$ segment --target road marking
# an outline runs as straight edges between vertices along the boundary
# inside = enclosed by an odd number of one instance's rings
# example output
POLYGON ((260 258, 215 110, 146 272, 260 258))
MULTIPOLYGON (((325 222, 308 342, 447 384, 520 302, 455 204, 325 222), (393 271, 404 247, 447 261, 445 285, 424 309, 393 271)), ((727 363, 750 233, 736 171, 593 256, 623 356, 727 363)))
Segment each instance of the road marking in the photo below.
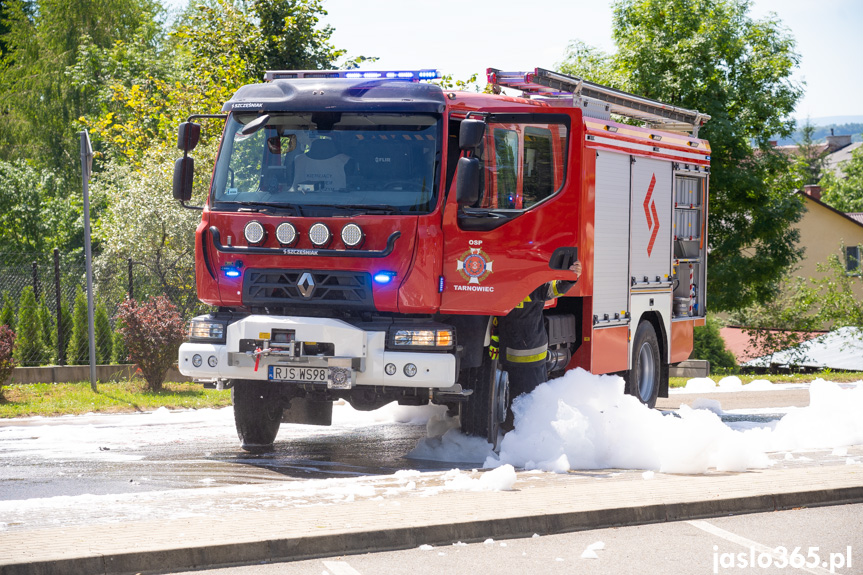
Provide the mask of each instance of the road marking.
POLYGON ((322 561, 327 570, 333 575, 362 575, 345 561, 322 561))
MULTIPOLYGON (((756 552, 770 555, 775 559, 780 559, 784 556, 777 552, 772 548, 728 531, 702 520, 691 520, 685 522, 691 525, 706 532, 741 546, 754 549, 756 552)), ((804 566, 795 570, 799 571, 803 571, 817 575, 829 574, 829 571, 820 567, 808 567, 804 566)))

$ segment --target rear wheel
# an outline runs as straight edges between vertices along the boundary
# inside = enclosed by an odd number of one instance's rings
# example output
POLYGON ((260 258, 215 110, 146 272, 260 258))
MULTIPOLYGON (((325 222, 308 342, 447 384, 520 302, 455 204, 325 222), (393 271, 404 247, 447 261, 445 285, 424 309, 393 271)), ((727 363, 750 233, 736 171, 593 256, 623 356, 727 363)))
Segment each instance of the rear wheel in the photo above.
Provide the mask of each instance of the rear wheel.
POLYGON ((279 429, 283 411, 283 407, 278 394, 278 386, 272 383, 257 381, 236 381, 231 389, 232 400, 234 407, 234 415, 237 432, 243 449, 249 451, 259 451, 272 446, 279 429))
POLYGON ((482 366, 475 368, 469 368, 462 384, 467 389, 472 389, 473 393, 461 405, 460 419, 462 431, 467 434, 486 438, 489 443, 496 444, 501 425, 506 419, 510 403, 509 390, 509 380, 507 372, 500 369, 498 359, 492 360, 486 352, 482 366))
POLYGON ((625 375, 627 393, 636 397, 644 404, 651 408, 655 406, 657 400, 661 378, 661 358, 659 342, 653 325, 648 321, 643 321, 638 327, 633 341, 632 354, 632 367, 625 375))

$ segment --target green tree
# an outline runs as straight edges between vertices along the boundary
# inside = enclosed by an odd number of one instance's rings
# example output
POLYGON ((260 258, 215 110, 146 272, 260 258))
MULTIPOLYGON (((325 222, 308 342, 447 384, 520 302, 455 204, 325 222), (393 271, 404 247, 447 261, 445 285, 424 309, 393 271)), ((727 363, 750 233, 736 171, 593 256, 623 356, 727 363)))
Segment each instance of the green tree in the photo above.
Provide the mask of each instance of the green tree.
POLYGON ((247 60, 253 63, 252 73, 259 79, 267 69, 322 69, 331 68, 337 60, 345 55, 345 50, 337 49, 329 42, 334 30, 330 25, 319 27, 320 18, 327 15, 321 0, 253 0, 250 4, 250 13, 246 15, 249 21, 258 23, 259 37, 255 39, 254 51, 244 55, 247 60))
POLYGON ((67 348, 67 360, 70 365, 85 365, 89 364, 89 330, 87 304, 87 299, 81 287, 79 287, 76 292, 72 314, 72 326, 67 348))
POLYGON ((14 331, 16 326, 15 307, 10 293, 7 290, 3 295, 3 306, 1 311, 0 309, 0 325, 5 325, 14 331))
POLYGON ((597 76, 631 92, 709 114, 711 118, 698 134, 711 142, 710 223, 710 307, 716 310, 731 310, 770 300, 777 292, 777 282, 800 257, 794 224, 802 214, 802 201, 790 193, 788 158, 772 150, 768 140, 775 135, 790 135, 794 123, 788 118, 803 91, 790 77, 799 60, 792 37, 773 14, 762 20, 751 19, 748 0, 622 0, 614 6, 613 38, 618 50, 612 57, 576 48, 575 57, 560 67, 590 78, 594 68, 597 76))
POLYGON ((0 188, 0 241, 9 252, 45 252, 57 246, 67 251, 71 246, 83 245, 83 226, 80 216, 84 199, 79 189, 77 194, 66 197, 63 182, 54 170, 47 168, 36 168, 29 162, 19 160, 8 162, 0 160, 0 180, 3 184, 0 188))
POLYGON ((737 363, 733 354, 726 349, 724 340, 720 334, 721 322, 713 316, 708 316, 704 326, 696 327, 694 331, 692 358, 708 360, 712 371, 717 368, 732 369, 737 368, 737 363))
POLYGON ((72 315, 66 302, 61 302, 60 327, 52 332, 52 358, 53 356, 57 365, 66 365, 68 356, 67 352, 73 329, 73 324, 72 315), (59 334, 62 334, 63 340, 61 346, 57 341, 59 334))
POLYGON ((827 148, 815 142, 814 136, 816 129, 807 118, 806 122, 798 129, 801 135, 797 145, 797 153, 794 159, 794 170, 801 181, 801 185, 817 185, 821 180, 827 163, 827 148))
POLYGON ((863 145, 853 151, 850 159, 840 164, 843 174, 839 176, 829 170, 821 180, 822 192, 822 200, 837 210, 845 212, 863 212, 863 145))
POLYGON ((17 364, 23 366, 34 366, 43 365, 45 358, 45 349, 38 314, 38 306, 32 286, 27 286, 22 291, 19 304, 18 317, 18 323, 16 333, 17 338, 14 356, 17 364))
POLYGON ((94 323, 96 354, 96 360, 97 364, 106 364, 111 363, 113 342, 113 335, 106 306, 103 302, 99 302, 96 307, 94 317, 94 323))
POLYGON ((46 297, 43 292, 40 297, 38 312, 39 321, 41 330, 44 348, 50 352, 52 349, 53 334, 55 330, 55 320, 47 304, 46 297))
POLYGON ((112 363, 117 364, 125 364, 129 362, 129 352, 125 344, 125 341, 118 322, 117 329, 113 332, 112 353, 112 363))
POLYGON ((66 75, 67 68, 75 64, 82 38, 89 38, 99 47, 109 47, 115 40, 131 38, 143 22, 150 20, 163 9, 155 0, 40 0, 39 4, 14 0, 8 4, 7 32, 2 38, 7 48, 0 74, 0 108, 4 113, 4 121, 0 126, 0 154, 5 159, 31 159, 43 166, 54 168, 62 173, 64 182, 69 182, 79 171, 77 134, 73 128, 78 118, 99 107, 100 103, 87 97, 66 75))

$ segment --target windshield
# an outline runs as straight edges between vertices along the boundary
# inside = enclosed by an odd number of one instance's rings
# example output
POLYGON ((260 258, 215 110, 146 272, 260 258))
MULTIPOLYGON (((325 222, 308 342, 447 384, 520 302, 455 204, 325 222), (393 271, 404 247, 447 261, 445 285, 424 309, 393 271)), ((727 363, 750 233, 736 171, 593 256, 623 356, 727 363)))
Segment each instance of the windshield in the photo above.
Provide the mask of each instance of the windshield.
POLYGON ((302 213, 302 206, 332 206, 355 210, 376 209, 390 213, 431 211, 435 204, 435 175, 439 157, 440 117, 426 114, 393 114, 317 112, 272 114, 264 127, 248 134, 242 134, 243 127, 260 116, 253 114, 231 114, 216 167, 213 190, 214 207, 228 208, 260 205, 289 207, 302 213))

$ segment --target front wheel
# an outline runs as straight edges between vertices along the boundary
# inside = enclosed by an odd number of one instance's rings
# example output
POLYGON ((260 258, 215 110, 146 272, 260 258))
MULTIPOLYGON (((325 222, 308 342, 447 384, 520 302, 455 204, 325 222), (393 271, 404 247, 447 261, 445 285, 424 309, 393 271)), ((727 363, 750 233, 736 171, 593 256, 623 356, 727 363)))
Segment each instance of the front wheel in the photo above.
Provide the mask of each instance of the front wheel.
POLYGON ((633 341, 632 354, 632 367, 625 375, 627 393, 636 397, 644 404, 651 408, 655 406, 657 400, 661 378, 661 358, 659 342, 653 325, 648 321, 643 321, 638 327, 633 341))
POLYGON ((510 405, 509 382, 508 373, 500 369, 498 360, 485 355, 483 363, 480 367, 468 369, 462 386, 474 391, 465 403, 461 403, 460 419, 462 432, 468 435, 485 437, 489 443, 496 445, 501 426, 506 419, 510 405))
POLYGON ((249 451, 259 451, 272 446, 279 429, 283 411, 283 407, 279 397, 277 384, 257 381, 236 381, 231 389, 231 395, 234 408, 234 415, 237 432, 243 449, 249 451))

